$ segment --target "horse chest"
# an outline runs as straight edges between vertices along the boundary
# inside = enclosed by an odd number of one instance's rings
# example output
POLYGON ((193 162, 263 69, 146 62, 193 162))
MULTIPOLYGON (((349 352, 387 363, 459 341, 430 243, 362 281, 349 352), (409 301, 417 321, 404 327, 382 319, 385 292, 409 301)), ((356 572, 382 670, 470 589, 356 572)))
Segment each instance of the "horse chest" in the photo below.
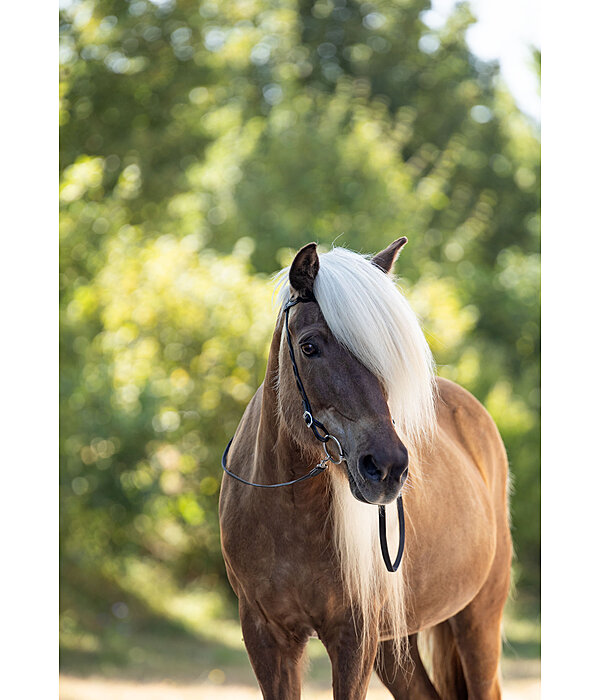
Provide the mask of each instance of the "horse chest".
POLYGON ((236 505, 235 517, 225 521, 222 531, 222 542, 228 564, 239 579, 268 582, 279 590, 304 587, 321 570, 323 562, 323 552, 321 527, 316 526, 313 518, 293 508, 258 508, 254 507, 244 510, 242 501, 236 505))
POLYGON ((250 508, 244 512, 243 503, 237 503, 235 519, 228 523, 227 518, 222 533, 222 541, 229 578, 237 594, 256 610, 259 617, 267 625, 286 630, 303 630, 310 636, 321 620, 328 619, 341 604, 342 587, 334 551, 324 536, 324 524, 298 508, 262 509, 250 508))

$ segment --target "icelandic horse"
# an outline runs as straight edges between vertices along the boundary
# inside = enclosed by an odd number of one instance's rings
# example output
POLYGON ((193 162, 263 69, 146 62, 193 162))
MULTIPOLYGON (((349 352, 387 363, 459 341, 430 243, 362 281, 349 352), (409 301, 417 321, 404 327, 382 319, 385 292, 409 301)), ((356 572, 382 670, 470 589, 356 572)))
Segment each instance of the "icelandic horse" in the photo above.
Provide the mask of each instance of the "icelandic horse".
MULTIPOLYGON (((390 274, 406 238, 400 238, 371 259, 340 247, 318 256, 315 242, 303 247, 279 277, 281 307, 271 345, 265 380, 248 405, 223 460, 224 469, 239 478, 223 477, 220 498, 221 544, 228 577, 237 596, 244 642, 263 695, 267 700, 300 699, 304 649, 310 636, 319 637, 331 660, 333 697, 337 700, 365 699, 373 667, 395 699, 490 700, 500 698, 501 613, 509 591, 512 550, 507 497, 508 466, 504 446, 491 416, 471 394, 453 382, 435 376, 432 355, 416 317, 390 274), (383 563, 378 544, 378 512, 402 496, 406 515, 404 555, 399 570, 392 574, 383 563), (431 649, 431 680, 419 654, 418 635, 427 635, 431 649), (280 488, 254 488, 250 486, 283 484, 280 488)), ((388 527, 390 540, 399 543, 400 518, 388 527)))

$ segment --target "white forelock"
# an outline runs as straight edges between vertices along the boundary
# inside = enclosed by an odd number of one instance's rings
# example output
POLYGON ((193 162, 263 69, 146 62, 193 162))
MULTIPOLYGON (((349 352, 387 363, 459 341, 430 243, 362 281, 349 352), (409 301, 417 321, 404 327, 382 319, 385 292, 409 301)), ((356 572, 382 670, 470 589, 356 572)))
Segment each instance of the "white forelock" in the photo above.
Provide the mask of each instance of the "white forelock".
MULTIPOLYGON (((313 292, 324 318, 334 337, 382 382, 388 392, 388 403, 399 437, 415 447, 432 435, 435 424, 435 368, 432 355, 416 316, 395 283, 394 278, 370 262, 370 258, 344 248, 338 247, 319 256, 320 268, 315 280, 313 292)), ((279 293, 279 302, 284 303, 289 297, 288 268, 278 273, 276 280, 283 286, 279 293)))

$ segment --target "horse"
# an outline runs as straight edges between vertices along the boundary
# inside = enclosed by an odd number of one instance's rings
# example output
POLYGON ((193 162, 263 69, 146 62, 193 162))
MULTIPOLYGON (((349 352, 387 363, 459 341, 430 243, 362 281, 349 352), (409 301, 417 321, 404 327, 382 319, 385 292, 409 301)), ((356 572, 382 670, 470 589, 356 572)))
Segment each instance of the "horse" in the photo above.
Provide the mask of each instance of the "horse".
POLYGON ((340 247, 319 255, 315 242, 300 248, 290 267, 279 274, 281 306, 270 348, 265 379, 249 403, 224 457, 219 509, 222 552, 229 581, 238 599, 243 641, 265 700, 300 699, 305 647, 310 636, 320 638, 331 660, 333 696, 336 700, 365 699, 373 668, 395 699, 493 700, 501 697, 500 671, 502 611, 509 592, 512 549, 508 507, 508 462, 499 431, 484 407, 466 389, 436 375, 432 355, 416 316, 394 281, 392 269, 407 237, 402 237, 371 258, 340 247), (378 531, 383 553, 385 536, 399 551, 397 572, 384 561, 377 545, 378 531), (399 517, 387 525, 381 515, 397 502, 399 517), (430 658, 420 656, 428 644, 430 658))

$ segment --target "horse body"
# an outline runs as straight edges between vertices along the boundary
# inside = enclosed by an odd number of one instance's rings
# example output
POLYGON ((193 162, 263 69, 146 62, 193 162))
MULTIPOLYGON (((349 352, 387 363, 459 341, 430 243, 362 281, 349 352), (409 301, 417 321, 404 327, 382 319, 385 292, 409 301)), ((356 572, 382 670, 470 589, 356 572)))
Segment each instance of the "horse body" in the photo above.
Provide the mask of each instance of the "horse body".
MULTIPOLYGON (((498 431, 484 408, 468 392, 448 380, 437 379, 435 437, 409 453, 417 464, 404 492, 406 519, 406 553, 399 574, 377 571, 366 594, 369 607, 357 603, 352 588, 368 567, 381 567, 381 562, 363 551, 375 546, 364 533, 372 528, 377 509, 350 496, 349 480, 360 481, 362 471, 351 473, 350 464, 332 465, 316 478, 281 489, 254 489, 228 478, 223 479, 220 503, 222 549, 229 579, 237 596, 245 644, 265 698, 299 698, 303 650, 309 637, 315 634, 324 642, 332 662, 334 698, 364 698, 374 664, 383 682, 396 698, 429 698, 464 697, 485 699, 501 697, 498 676, 501 612, 508 591, 512 550, 507 515, 507 459, 498 431), (417 633, 434 628, 438 655, 433 657, 436 690, 425 672, 417 649, 417 633), (361 545, 344 558, 339 549, 340 509, 350 508, 345 527, 361 545), (404 652, 413 662, 400 669, 397 636, 409 638, 404 652), (393 597, 401 598, 402 607, 392 605, 393 597), (355 580, 344 570, 355 568, 355 580)), ((269 483, 289 480, 307 473, 322 457, 321 448, 304 426, 286 360, 281 316, 272 341, 265 382, 248 405, 229 452, 229 469, 247 480, 269 483)), ((376 452, 378 448, 398 441, 380 382, 330 337, 325 338, 322 324, 320 344, 337 353, 335 365, 345 379, 337 398, 335 385, 327 384, 327 399, 317 404, 320 417, 345 447, 349 445, 357 455, 374 454, 373 464, 393 463, 400 452, 376 452), (343 394, 348 381, 360 390, 343 394)), ((296 312, 296 328, 311 331, 323 321, 316 303, 296 312)), ((307 362, 302 370, 316 397, 321 395, 318 375, 307 362)), ((382 490, 380 501, 389 502, 389 495, 382 490)))

